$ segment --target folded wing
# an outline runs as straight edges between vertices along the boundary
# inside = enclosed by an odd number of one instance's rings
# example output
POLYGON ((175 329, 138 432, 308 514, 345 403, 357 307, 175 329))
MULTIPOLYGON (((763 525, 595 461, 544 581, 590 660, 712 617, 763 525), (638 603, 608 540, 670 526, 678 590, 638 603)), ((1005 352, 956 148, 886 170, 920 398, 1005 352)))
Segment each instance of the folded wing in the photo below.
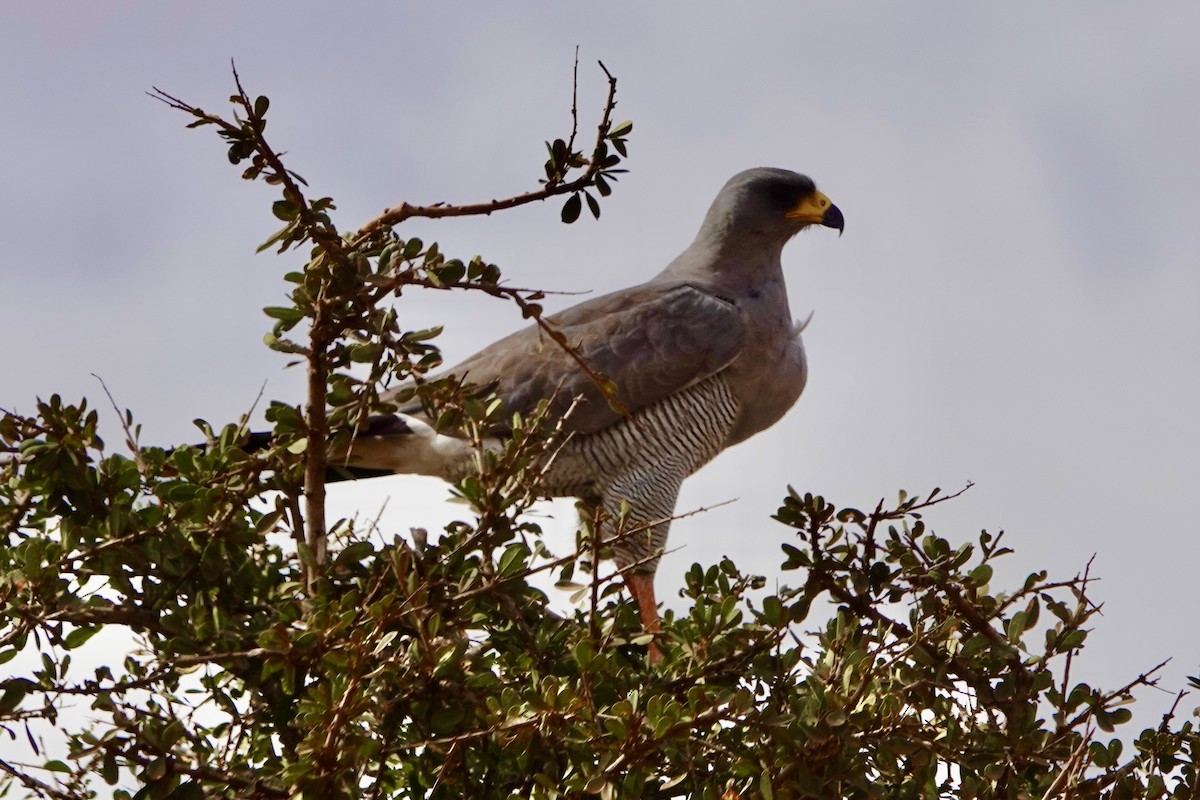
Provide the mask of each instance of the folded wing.
MULTIPOLYGON (((698 383, 722 369, 738 356, 744 341, 744 325, 734 304, 686 282, 653 282, 599 297, 547 318, 592 369, 614 382, 616 399, 630 414, 698 383)), ((597 432, 622 419, 622 413, 611 406, 600 387, 569 353, 535 324, 498 341, 438 377, 454 376, 485 391, 494 391, 504 401, 507 412, 530 413, 542 399, 551 400, 552 412, 563 415, 577 395, 584 400, 567 421, 567 431, 583 434, 597 432)), ((416 404, 400 409, 410 414, 420 409, 416 404)))

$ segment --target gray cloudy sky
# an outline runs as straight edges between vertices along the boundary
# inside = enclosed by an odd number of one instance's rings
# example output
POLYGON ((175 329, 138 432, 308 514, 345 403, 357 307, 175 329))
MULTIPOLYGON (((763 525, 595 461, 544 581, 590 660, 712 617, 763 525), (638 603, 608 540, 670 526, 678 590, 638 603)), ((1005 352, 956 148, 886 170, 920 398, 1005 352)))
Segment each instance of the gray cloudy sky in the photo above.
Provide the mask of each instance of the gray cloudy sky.
MULTIPOLYGON (((687 565, 725 555, 773 579, 789 531, 769 520, 787 483, 851 506, 975 481, 975 489, 929 517, 937 531, 959 541, 999 528, 1017 551, 1000 575, 1011 585, 1038 567, 1073 575, 1095 553, 1096 595, 1106 608, 1077 676, 1114 686, 1169 655, 1166 688, 1200 671, 1200 644, 1195 617, 1200 540, 1192 508, 1198 474, 1200 361, 1200 95, 1200 6, 1192 2, 845 3, 327 4, 256 1, 181 5, 148 2, 7 4, 0 13, 0 270, 0 335, 9 344, 0 381, 0 407, 29 412, 37 395, 87 396, 105 409, 110 441, 119 441, 94 372, 143 423, 147 442, 193 441, 192 418, 229 422, 250 407, 265 381, 267 398, 300 399, 302 377, 259 343, 270 322, 258 310, 283 298, 282 274, 302 259, 253 254, 274 227, 267 187, 242 183, 212 131, 185 131, 186 119, 144 95, 154 85, 208 109, 225 111, 233 57, 250 92, 272 97, 269 135, 318 192, 335 196, 346 229, 398 201, 477 201, 530 189, 545 157, 542 141, 568 132, 573 48, 579 44, 581 122, 590 127, 605 91, 599 58, 620 78, 619 117, 634 119, 630 167, 597 223, 560 224, 557 205, 533 206, 485 219, 414 223, 401 233, 440 241, 445 252, 494 260, 514 285, 603 292, 648 278, 689 242, 713 194, 734 171, 762 164, 808 172, 847 215, 845 237, 811 231, 785 250, 794 315, 816 314, 806 337, 811 371, 808 391, 782 423, 722 456, 686 485, 681 510, 738 497, 738 502, 677 524, 658 584, 669 605, 687 565)), ((406 325, 448 324, 441 344, 451 362, 520 325, 519 313, 497 301, 426 292, 400 305, 406 325)), ((337 490, 338 512, 372 514, 389 495, 387 524, 396 529, 453 517, 438 482, 398 477, 337 490)), ((566 547, 570 505, 555 504, 552 546, 566 547)), ((1170 698, 1148 691, 1137 718, 1151 725, 1170 698)))

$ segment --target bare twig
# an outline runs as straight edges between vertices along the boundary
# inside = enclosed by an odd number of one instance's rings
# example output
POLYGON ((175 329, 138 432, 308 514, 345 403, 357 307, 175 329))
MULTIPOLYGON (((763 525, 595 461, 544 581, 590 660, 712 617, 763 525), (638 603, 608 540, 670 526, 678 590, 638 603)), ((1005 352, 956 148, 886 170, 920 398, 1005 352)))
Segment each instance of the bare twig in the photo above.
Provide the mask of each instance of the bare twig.
POLYGON ((1079 743, 1072 752, 1054 780, 1043 795, 1041 800, 1049 800, 1063 791, 1074 778, 1083 772, 1087 764, 1086 755, 1094 734, 1094 730, 1089 728, 1081 738, 1079 743))
MULTIPOLYGON (((572 181, 552 185, 548 184, 537 190, 499 200, 463 205, 450 205, 439 203, 427 206, 416 206, 403 202, 386 210, 361 228, 351 239, 351 247, 359 247, 383 231, 414 217, 433 218, 485 215, 531 203, 545 200, 554 196, 574 193, 590 186, 604 167, 593 158, 583 173, 572 181)), ((601 148, 611 128, 611 116, 616 104, 615 100, 617 79, 600 63, 610 84, 601 119, 597 127, 596 150, 601 148)))
POLYGON ((601 541, 600 529, 603 512, 598 503, 593 509, 591 516, 591 547, 592 571, 590 587, 589 631, 594 643, 598 643, 600 630, 598 617, 600 582, 599 566, 601 549, 601 541))

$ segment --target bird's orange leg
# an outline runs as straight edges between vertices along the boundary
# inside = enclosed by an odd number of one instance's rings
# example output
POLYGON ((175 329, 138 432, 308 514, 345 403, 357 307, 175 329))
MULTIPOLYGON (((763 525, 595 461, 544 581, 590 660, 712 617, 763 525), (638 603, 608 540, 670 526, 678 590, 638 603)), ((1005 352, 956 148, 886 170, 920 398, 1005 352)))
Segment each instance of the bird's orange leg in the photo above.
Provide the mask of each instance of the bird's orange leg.
MULTIPOLYGON (((656 634, 661 631, 661 623, 657 610, 653 582, 653 576, 635 571, 629 571, 624 574, 624 580, 638 607, 644 630, 649 633, 656 634)), ((648 644, 648 654, 650 662, 654 664, 660 663, 663 657, 654 640, 648 644)))

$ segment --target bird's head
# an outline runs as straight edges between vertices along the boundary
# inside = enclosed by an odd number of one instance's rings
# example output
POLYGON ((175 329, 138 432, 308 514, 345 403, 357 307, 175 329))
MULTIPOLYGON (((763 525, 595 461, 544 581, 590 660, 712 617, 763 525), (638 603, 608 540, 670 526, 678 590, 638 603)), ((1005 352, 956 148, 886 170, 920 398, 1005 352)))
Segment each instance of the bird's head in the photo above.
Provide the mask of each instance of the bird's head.
POLYGON ((718 225, 729 233, 758 235, 786 240, 804 228, 814 225, 836 228, 841 233, 844 228, 844 215, 816 186, 811 178, 788 170, 772 168, 755 168, 738 173, 727 182, 714 201, 708 221, 718 225))
POLYGON ((796 233, 814 225, 835 228, 840 232, 845 228, 843 214, 815 185, 811 178, 788 170, 772 168, 754 168, 734 175, 719 192, 708 211, 694 241, 660 276, 665 279, 705 280, 715 285, 726 283, 742 287, 766 280, 775 280, 780 273, 782 248, 796 233))

